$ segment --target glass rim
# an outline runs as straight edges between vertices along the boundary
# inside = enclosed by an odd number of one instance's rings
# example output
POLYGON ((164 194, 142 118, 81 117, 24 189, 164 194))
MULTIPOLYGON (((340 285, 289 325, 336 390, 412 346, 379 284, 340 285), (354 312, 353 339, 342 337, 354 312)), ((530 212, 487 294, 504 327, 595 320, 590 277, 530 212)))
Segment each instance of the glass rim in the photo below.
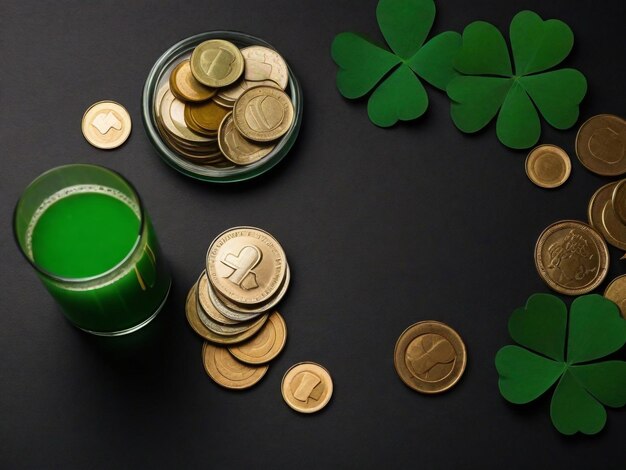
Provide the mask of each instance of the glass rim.
POLYGON ((49 169, 40 174, 27 185, 21 193, 14 207, 12 221, 13 236, 20 252, 32 267, 40 274, 52 280, 66 283, 77 284, 96 281, 108 277, 129 261, 137 250, 141 241, 145 225, 145 212, 142 200, 134 185, 120 173, 107 167, 101 165, 85 163, 73 163, 57 166, 49 169), (138 233, 135 242, 123 259, 106 271, 92 276, 82 277, 67 277, 56 274, 45 269, 37 264, 34 259, 31 259, 24 250, 18 237, 16 228, 18 220, 18 211, 24 194, 35 184, 51 174, 58 171, 68 168, 76 168, 79 167, 87 167, 108 172, 121 179, 129 188, 138 204, 139 216, 140 223, 138 233))
POLYGON ((185 38, 177 42, 165 50, 154 63, 146 79, 142 92, 141 112, 145 131, 150 141, 161 159, 169 166, 186 176, 206 182, 219 183, 232 183, 246 180, 259 176, 268 171, 280 162, 287 154, 294 144, 299 132, 303 111, 303 100, 301 87, 292 69, 287 63, 289 78, 289 94, 293 104, 295 113, 293 122, 286 134, 279 140, 271 153, 257 162, 249 165, 225 169, 206 169, 186 161, 167 145, 163 137, 157 128, 154 113, 154 100, 157 84, 161 78, 164 71, 171 63, 199 42, 216 37, 234 41, 240 40, 259 44, 276 50, 275 46, 260 38, 240 31, 226 30, 212 30, 199 33, 185 38))

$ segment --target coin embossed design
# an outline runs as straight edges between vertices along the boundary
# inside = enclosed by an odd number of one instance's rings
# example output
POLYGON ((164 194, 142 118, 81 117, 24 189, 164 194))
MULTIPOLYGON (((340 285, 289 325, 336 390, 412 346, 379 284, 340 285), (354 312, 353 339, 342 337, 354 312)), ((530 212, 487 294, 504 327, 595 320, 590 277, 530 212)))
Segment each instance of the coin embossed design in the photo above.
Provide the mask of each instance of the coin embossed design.
POLYGON ((626 319, 626 275, 621 275, 611 281, 605 290, 604 297, 614 302, 618 307, 622 316, 626 319))
POLYGON ((193 51, 190 62, 191 70, 195 78, 201 83, 207 86, 215 88, 222 87, 232 84, 242 75, 244 68, 244 59, 239 49, 233 44, 228 41, 216 39, 206 41, 198 45, 193 51))
POLYGON ((614 211, 619 220, 624 224, 626 224, 626 179, 619 182, 614 189, 612 195, 611 199, 614 211))
POLYGON ((565 151, 559 147, 547 144, 538 146, 531 150, 527 157, 525 164, 526 174, 531 181, 538 186, 545 188, 555 188, 562 185, 569 178, 571 171, 571 162, 569 157, 565 151))
POLYGON ((303 413, 311 413, 319 411, 327 405, 331 398, 333 391, 333 384, 332 379, 328 371, 322 366, 313 362, 302 362, 292 366, 283 377, 281 385, 281 390, 284 401, 294 410, 303 413))
POLYGON ((598 189, 591 198, 588 208, 588 218, 590 223, 595 229, 599 231, 606 241, 608 243, 622 250, 626 250, 626 225, 619 220, 613 208, 612 196, 619 182, 613 182, 605 185, 598 189))
POLYGON ((190 61, 186 59, 176 66, 170 74, 169 82, 172 93, 179 99, 185 101, 203 101, 212 97, 216 92, 215 88, 210 88, 197 81, 191 72, 190 61))
POLYGON ((227 349, 205 342, 203 346, 202 354, 205 370, 215 383, 229 389, 244 389, 249 388, 259 382, 266 373, 269 367, 268 365, 264 365, 254 366, 242 363, 229 353, 227 349))
POLYGON ((589 170, 597 174, 605 176, 614 176, 626 173, 626 120, 614 115, 602 114, 592 117, 582 124, 577 134, 576 141, 576 153, 581 163, 589 170))
POLYGON ((112 101, 100 101, 90 106, 85 112, 82 119, 81 130, 86 140, 95 147, 102 149, 113 149, 122 145, 128 138, 130 134, 132 126, 131 118, 128 112, 123 106, 116 102, 112 101))
POLYGON ((227 159, 238 165, 245 165, 253 163, 261 159, 270 153, 274 148, 275 144, 261 144, 245 139, 239 132, 234 124, 231 112, 223 120, 218 131, 218 141, 220 150, 227 159))
POLYGON ((262 303, 274 295, 282 285, 286 272, 286 256, 278 241, 268 233, 260 229, 249 227, 238 227, 228 230, 219 235, 211 244, 207 253, 206 269, 211 285, 220 293, 234 302, 246 305, 262 303))
POLYGON ((249 81, 262 81, 271 80, 280 86, 283 90, 287 87, 288 79, 288 68, 283 58, 275 50, 262 46, 255 45, 244 48, 241 51, 245 61, 244 78, 249 81))
POLYGON ((197 297, 197 284, 194 284, 187 296, 185 310, 187 319, 189 324, 194 331, 204 339, 213 343, 228 345, 236 344, 244 341, 255 335, 264 325, 264 321, 256 322, 254 327, 236 335, 228 336, 219 335, 208 329, 201 321, 199 317, 197 297))
POLYGON ((411 388, 419 392, 429 394, 439 393, 447 390, 456 384, 461 377, 465 369, 467 361, 467 355, 465 346, 458 333, 444 323, 433 321, 421 321, 410 326, 402 333, 396 343, 394 351, 394 366, 402 381, 411 388))
POLYGON ((591 291, 601 284, 606 276, 608 268, 608 249, 600 234, 593 227, 578 221, 567 220, 557 222, 549 226, 540 234, 535 247, 535 264, 540 277, 554 290, 560 293, 568 295, 581 295, 591 291))
POLYGON ((268 142, 276 139, 287 133, 294 120, 294 112, 293 105, 288 95, 283 91, 273 87, 260 86, 251 88, 242 94, 235 104, 233 111, 233 119, 236 127, 244 137, 259 142, 268 142))
POLYGON ((230 353, 242 362, 250 364, 260 364, 267 363, 273 359, 281 352, 285 345, 287 336, 287 331, 285 322, 281 315, 277 312, 273 312, 269 317, 263 328, 252 338, 245 342, 229 348, 230 353))

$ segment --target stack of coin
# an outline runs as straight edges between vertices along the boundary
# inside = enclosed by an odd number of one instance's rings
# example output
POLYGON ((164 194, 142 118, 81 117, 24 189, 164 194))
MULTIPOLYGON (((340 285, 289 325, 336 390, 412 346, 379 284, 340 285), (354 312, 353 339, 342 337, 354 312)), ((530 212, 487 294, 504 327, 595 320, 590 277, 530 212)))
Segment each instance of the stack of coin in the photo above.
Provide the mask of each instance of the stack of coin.
POLYGON ((158 129, 167 145, 188 161, 197 165, 224 168, 255 163, 271 153, 279 139, 289 131, 294 120, 294 109, 291 99, 284 91, 288 85, 289 73, 287 64, 278 52, 267 47, 255 45, 240 49, 232 43, 224 40, 208 40, 198 45, 191 54, 182 57, 169 74, 169 79, 162 84, 155 97, 155 113, 158 129))
POLYGON ((608 243, 622 250, 626 250, 626 179, 607 184, 598 189, 591 198, 588 208, 588 216, 590 224, 599 231, 608 243))
POLYGON ((276 239, 261 229, 250 227, 235 227, 220 234, 210 245, 206 259, 206 269, 192 287, 186 299, 186 313, 188 321, 193 330, 206 340, 202 352, 206 372, 218 384, 230 389, 241 389, 250 387, 259 381, 267 371, 269 362, 279 354, 285 345, 287 332, 285 321, 275 308, 286 292, 290 281, 290 272, 284 251, 276 239))

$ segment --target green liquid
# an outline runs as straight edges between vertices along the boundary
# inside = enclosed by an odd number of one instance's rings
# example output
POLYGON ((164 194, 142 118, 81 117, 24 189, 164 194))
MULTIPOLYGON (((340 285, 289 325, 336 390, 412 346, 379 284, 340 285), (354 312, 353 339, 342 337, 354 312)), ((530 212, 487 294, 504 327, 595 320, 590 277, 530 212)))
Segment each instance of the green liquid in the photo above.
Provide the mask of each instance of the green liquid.
POLYGON ((138 207, 121 193, 101 186, 79 186, 53 196, 37 210, 28 227, 27 244, 33 261, 46 271, 60 278, 71 279, 94 278, 90 281, 71 282, 40 275, 41 280, 63 309, 68 319, 77 326, 85 330, 102 333, 113 333, 131 330, 151 318, 162 305, 169 291, 171 279, 161 256, 157 239, 148 215, 144 213, 144 223, 140 233, 141 224, 138 207))
POLYGON ((80 278, 98 275, 108 271, 122 261, 131 251, 138 238, 140 222, 134 211, 124 202, 114 197, 99 193, 79 193, 60 199, 47 208, 36 224, 32 237, 33 260, 45 270, 59 276, 69 278, 80 278))

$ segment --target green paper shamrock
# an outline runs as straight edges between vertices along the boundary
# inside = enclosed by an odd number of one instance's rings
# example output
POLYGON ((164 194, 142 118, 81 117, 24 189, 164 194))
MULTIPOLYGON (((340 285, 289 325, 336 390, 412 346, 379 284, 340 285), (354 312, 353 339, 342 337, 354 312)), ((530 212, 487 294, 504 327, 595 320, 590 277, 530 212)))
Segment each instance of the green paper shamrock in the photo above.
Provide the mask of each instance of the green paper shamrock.
POLYGON ((457 75, 453 67, 453 61, 461 43, 461 36, 454 32, 441 33, 424 44, 435 18, 435 5, 433 0, 379 0, 376 13, 380 29, 393 54, 355 33, 346 32, 338 34, 332 43, 331 54, 339 69, 337 76, 337 87, 343 96, 350 99, 363 97, 380 83, 370 97, 368 103, 368 114, 371 121, 380 127, 390 127, 399 120, 405 121, 419 118, 428 108, 428 95, 417 75, 441 90, 445 90, 450 80, 457 75))
POLYGON ((587 83, 583 74, 575 69, 548 70, 563 61, 571 51, 574 39, 571 29, 561 21, 553 19, 545 21, 533 11, 522 11, 513 17, 509 32, 515 68, 513 72, 507 44, 499 30, 491 24, 481 21, 473 22, 465 28, 462 38, 462 44, 455 61, 455 68, 462 74, 452 79, 447 88, 448 97, 452 100, 451 113, 455 125, 463 132, 472 133, 481 130, 498 114, 496 132, 499 139, 506 146, 516 149, 528 148, 536 144, 540 137, 541 127, 537 109, 548 123, 558 129, 568 129, 576 123, 579 115, 579 105, 587 91, 587 83))
POLYGON ((535 294, 529 298, 525 307, 515 310, 509 321, 509 332, 513 340, 522 346, 508 345, 498 351, 495 362, 499 377, 499 389, 504 399, 516 404, 525 404, 539 397, 558 381, 552 397, 550 413, 553 424, 560 433, 570 435, 579 431, 585 434, 596 434, 605 426, 606 414, 604 406, 621 407, 626 404, 626 362, 614 360, 595 363, 590 362, 619 350, 626 342, 626 321, 622 318, 616 305, 603 297, 595 294, 578 297, 571 305, 568 326, 567 307, 558 297, 546 294, 535 294))

